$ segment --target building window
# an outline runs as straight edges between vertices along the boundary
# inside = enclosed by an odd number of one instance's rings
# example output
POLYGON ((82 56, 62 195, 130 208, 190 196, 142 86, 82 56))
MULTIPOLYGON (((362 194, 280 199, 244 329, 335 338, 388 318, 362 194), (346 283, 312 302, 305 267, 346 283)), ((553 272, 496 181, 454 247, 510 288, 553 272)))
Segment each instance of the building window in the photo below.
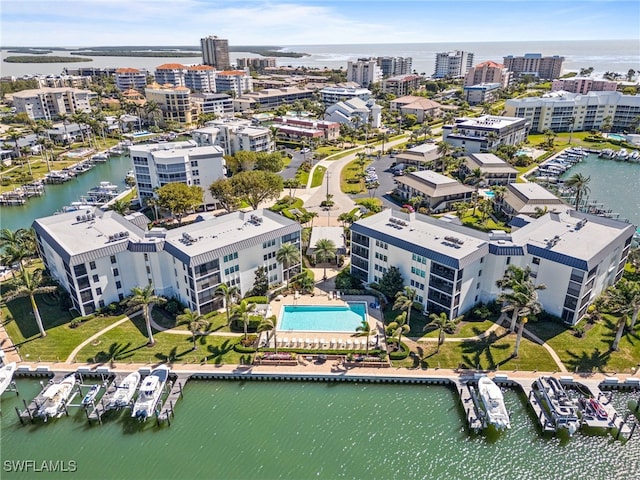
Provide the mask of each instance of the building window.
POLYGON ((151 270, 149 266, 147 266, 146 269, 147 274, 150 274, 151 272, 151 270))
POLYGON ((116 262, 116 257, 114 255, 110 256, 110 258, 111 264, 115 264, 116 262))
POLYGON ((511 257, 509 255, 506 260, 506 265, 509 265, 511 261, 511 257))
POLYGON ((118 297, 120 301, 124 299, 124 294, 120 293, 118 293, 118 297))
POLYGON ((144 253, 144 260, 147 261, 148 261, 148 254, 146 253, 144 253))
POLYGON ((119 272, 118 268, 114 268, 113 271, 114 278, 115 276, 119 276, 119 272))
POLYGON ((120 281, 116 281, 116 287, 117 289, 121 289, 122 288, 121 283, 120 281))
POLYGON ((97 275, 93 275, 93 282, 95 283, 99 282, 99 276, 97 275))
POLYGON ((90 268, 91 270, 95 270, 96 268, 96 263, 93 261, 91 261, 90 264, 90 268))
POLYGON ((103 308, 105 307, 105 303, 104 300, 100 300, 99 303, 99 308, 103 308))
POLYGON ((540 258, 536 257, 533 257, 532 262, 535 265, 539 265, 540 263, 540 258))
POLYGON ((102 294, 102 290, 99 286, 97 289, 96 287, 96 295, 100 295, 102 294))
POLYGON ((479 270, 478 275, 479 278, 482 274, 482 270, 479 270))

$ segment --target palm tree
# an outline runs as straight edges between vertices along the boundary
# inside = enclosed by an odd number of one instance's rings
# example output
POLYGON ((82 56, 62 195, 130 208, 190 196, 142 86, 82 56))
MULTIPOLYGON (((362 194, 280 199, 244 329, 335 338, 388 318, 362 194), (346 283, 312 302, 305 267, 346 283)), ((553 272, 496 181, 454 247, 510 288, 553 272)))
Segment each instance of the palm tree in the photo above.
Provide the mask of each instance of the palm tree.
POLYGON ((584 196, 590 192, 588 185, 590 181, 590 176, 585 177, 582 173, 576 173, 565 181, 565 186, 573 190, 575 194, 575 206, 576 210, 579 210, 580 202, 584 196))
POLYGON ((619 320, 617 326, 616 335, 613 343, 611 349, 617 352, 624 329, 627 324, 627 318, 631 317, 630 331, 634 329, 640 310, 640 284, 637 282, 633 282, 623 278, 618 284, 607 289, 606 298, 607 304, 611 312, 619 315, 619 320))
POLYGON ((517 357, 522 336, 528 315, 537 314, 543 309, 538 301, 538 291, 546 288, 545 284, 535 285, 530 277, 530 272, 528 268, 522 269, 514 265, 510 265, 504 278, 496 283, 504 291, 498 296, 497 300, 503 303, 502 312, 513 311, 512 324, 512 332, 515 319, 521 317, 516 339, 513 357, 517 357))
POLYGON ((438 337, 437 348, 436 353, 439 353, 439 350, 445 339, 445 334, 447 330, 452 330, 456 324, 456 320, 451 320, 445 312, 441 312, 439 315, 434 313, 430 314, 429 317, 432 321, 423 328, 426 330, 430 327, 436 327, 439 331, 438 337))
POLYGON ((201 330, 208 327, 209 323, 204 316, 185 307, 183 314, 177 316, 177 320, 180 322, 184 322, 188 323, 189 329, 192 334, 193 350, 197 350, 196 338, 196 334, 201 332, 201 330))
POLYGON ((37 269, 32 272, 25 270, 21 270, 20 282, 19 287, 4 296, 4 301, 8 302, 15 299, 28 296, 30 300, 33 312, 41 337, 45 337, 47 335, 44 329, 40 313, 35 298, 35 294, 54 292, 58 286, 43 286, 43 274, 41 269, 37 269))
MULTIPOLYGON (((531 271, 530 267, 521 268, 514 265, 509 265, 502 279, 498 280, 496 284, 503 292, 505 295, 509 292, 514 292, 526 288, 525 285, 533 282, 531 278, 531 271)), ((512 308, 503 309, 503 313, 509 311, 513 312, 509 329, 513 332, 514 331, 518 315, 518 311, 512 308)), ((546 288, 543 284, 535 288, 541 290, 546 288)), ((498 301, 502 302, 500 296, 498 296, 498 301)))
MULTIPOLYGON (((276 329, 277 319, 275 315, 262 319, 256 331, 261 332, 273 332, 274 344, 274 350, 277 355, 277 342, 276 329)), ((268 345, 269 341, 268 333, 267 334, 267 340, 266 344, 268 345)))
POLYGON ((151 324, 151 313, 154 305, 161 305, 167 302, 164 297, 155 295, 152 283, 148 285, 144 287, 134 287, 132 290, 132 296, 127 302, 129 306, 134 307, 142 306, 143 315, 145 320, 149 341, 147 346, 153 346, 155 342, 153 335, 151 324))
POLYGON ((116 199, 110 206, 111 210, 112 210, 124 216, 129 208, 130 203, 126 200, 122 199, 116 199))
POLYGON ((410 332, 410 327, 407 322, 407 312, 403 310, 397 317, 396 315, 395 321, 390 323, 387 328, 392 337, 397 337, 398 343, 398 349, 402 348, 401 347, 401 342, 402 334, 406 334, 410 332))
POLYGON ((469 208, 469 204, 466 202, 456 202, 452 205, 456 213, 456 215, 461 221, 464 216, 469 208))
POLYGON ((483 172, 481 168, 474 168, 465 178, 465 183, 471 183, 475 188, 475 198, 473 212, 474 217, 476 213, 476 209, 478 205, 478 193, 480 184, 486 177, 485 172, 483 172))
POLYGON ((24 270, 23 259, 30 257, 36 253, 36 248, 35 235, 32 229, 27 229, 21 228, 14 231, 7 228, 0 229, 0 249, 4 249, 3 258, 3 264, 8 265, 18 262, 21 270, 24 270))
POLYGON ((248 333, 247 331, 250 319, 249 316, 250 313, 255 310, 256 304, 254 303, 249 303, 245 300, 243 300, 233 308, 233 317, 239 319, 243 322, 244 338, 246 340, 248 333))
POLYGON ((337 249, 333 241, 329 239, 319 239, 316 244, 314 248, 314 254, 317 261, 321 263, 325 263, 324 267, 323 276, 323 280, 326 280, 326 262, 327 262, 335 258, 336 256, 337 249))
POLYGON ((290 272, 288 271, 290 267, 300 261, 300 251, 298 246, 293 244, 294 243, 287 242, 280 247, 276 253, 276 259, 282 266, 283 271, 283 275, 286 279, 286 287, 288 290, 289 286, 290 272))
POLYGON ((356 328, 356 332, 358 332, 358 336, 365 336, 366 338, 366 354, 368 357, 369 345, 369 337, 371 333, 371 327, 367 319, 363 318, 360 325, 356 328))
POLYGON ((231 304, 235 301, 236 297, 239 292, 236 286, 230 287, 225 283, 221 283, 215 290, 214 295, 217 297, 222 297, 223 299, 225 310, 226 308, 227 325, 229 325, 231 320, 230 313, 231 304))
POLYGON ((392 308, 395 310, 399 309, 407 313, 406 317, 407 323, 410 327, 411 310, 415 301, 416 294, 416 290, 409 287, 405 286, 403 290, 396 293, 395 297, 395 301, 392 308))

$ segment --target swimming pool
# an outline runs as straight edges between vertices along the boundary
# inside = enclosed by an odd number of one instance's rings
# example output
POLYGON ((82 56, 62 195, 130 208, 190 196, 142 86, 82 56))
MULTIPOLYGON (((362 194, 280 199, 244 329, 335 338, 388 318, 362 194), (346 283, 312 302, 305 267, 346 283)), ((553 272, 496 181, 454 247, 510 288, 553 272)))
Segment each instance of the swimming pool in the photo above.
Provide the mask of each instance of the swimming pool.
POLYGON ((277 327, 278 331, 297 331, 320 332, 355 332, 356 328, 361 325, 362 320, 366 318, 366 304, 363 302, 351 302, 343 306, 288 305, 283 307, 280 314, 280 320, 277 327))
POLYGON ((627 140, 625 136, 617 134, 609 134, 611 133, 607 134, 607 138, 620 141, 625 141, 627 140))
POLYGON ((487 189, 481 191, 481 194, 486 197, 492 199, 495 195, 494 191, 487 189))
POLYGON ((138 131, 140 132, 135 132, 131 134, 130 135, 135 138, 140 137, 152 135, 150 132, 146 131, 138 131))

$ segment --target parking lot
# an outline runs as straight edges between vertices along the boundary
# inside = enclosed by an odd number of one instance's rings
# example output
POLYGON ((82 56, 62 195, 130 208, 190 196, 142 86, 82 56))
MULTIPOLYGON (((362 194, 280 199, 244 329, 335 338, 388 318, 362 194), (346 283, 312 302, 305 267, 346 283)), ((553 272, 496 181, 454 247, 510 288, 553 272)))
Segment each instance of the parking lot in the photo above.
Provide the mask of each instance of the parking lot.
MULTIPOLYGON (((395 178, 391 169, 392 165, 395 164, 395 158, 386 155, 378 159, 374 157, 373 161, 369 164, 368 168, 373 167, 375 168, 375 173, 380 186, 376 191, 374 197, 380 198, 385 208, 398 207, 398 204, 394 202, 388 194, 395 188, 395 178)), ((369 192, 353 196, 354 199, 365 198, 369 198, 369 192)))

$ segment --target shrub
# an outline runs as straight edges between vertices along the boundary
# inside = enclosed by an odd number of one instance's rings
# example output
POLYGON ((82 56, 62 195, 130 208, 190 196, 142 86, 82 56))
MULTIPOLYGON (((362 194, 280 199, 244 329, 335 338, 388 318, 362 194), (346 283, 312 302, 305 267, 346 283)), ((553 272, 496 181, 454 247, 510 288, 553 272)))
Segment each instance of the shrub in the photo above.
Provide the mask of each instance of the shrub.
POLYGON ((250 297, 245 297, 244 299, 249 305, 249 303, 262 304, 267 304, 268 300, 266 296, 248 296, 250 297))
POLYGON ((255 347, 249 346, 244 346, 240 343, 235 343, 233 349, 238 353, 248 354, 255 353, 256 351, 255 347))
POLYGON ((179 299, 172 297, 163 305, 164 310, 171 315, 175 315, 183 312, 186 307, 181 303, 179 299))
MULTIPOLYGON (((389 358, 392 360, 403 360, 409 356, 410 350, 408 346, 403 342, 400 344, 400 348, 401 349, 389 352, 389 358)), ((391 347, 397 347, 397 340, 393 339, 388 339, 387 344, 391 347)))
MULTIPOLYGON (((247 332, 256 332, 259 325, 263 317, 259 316, 251 316, 247 328, 247 332)), ((238 319, 233 319, 230 324, 230 328, 232 332, 240 333, 244 333, 244 328, 242 320, 238 319)))

